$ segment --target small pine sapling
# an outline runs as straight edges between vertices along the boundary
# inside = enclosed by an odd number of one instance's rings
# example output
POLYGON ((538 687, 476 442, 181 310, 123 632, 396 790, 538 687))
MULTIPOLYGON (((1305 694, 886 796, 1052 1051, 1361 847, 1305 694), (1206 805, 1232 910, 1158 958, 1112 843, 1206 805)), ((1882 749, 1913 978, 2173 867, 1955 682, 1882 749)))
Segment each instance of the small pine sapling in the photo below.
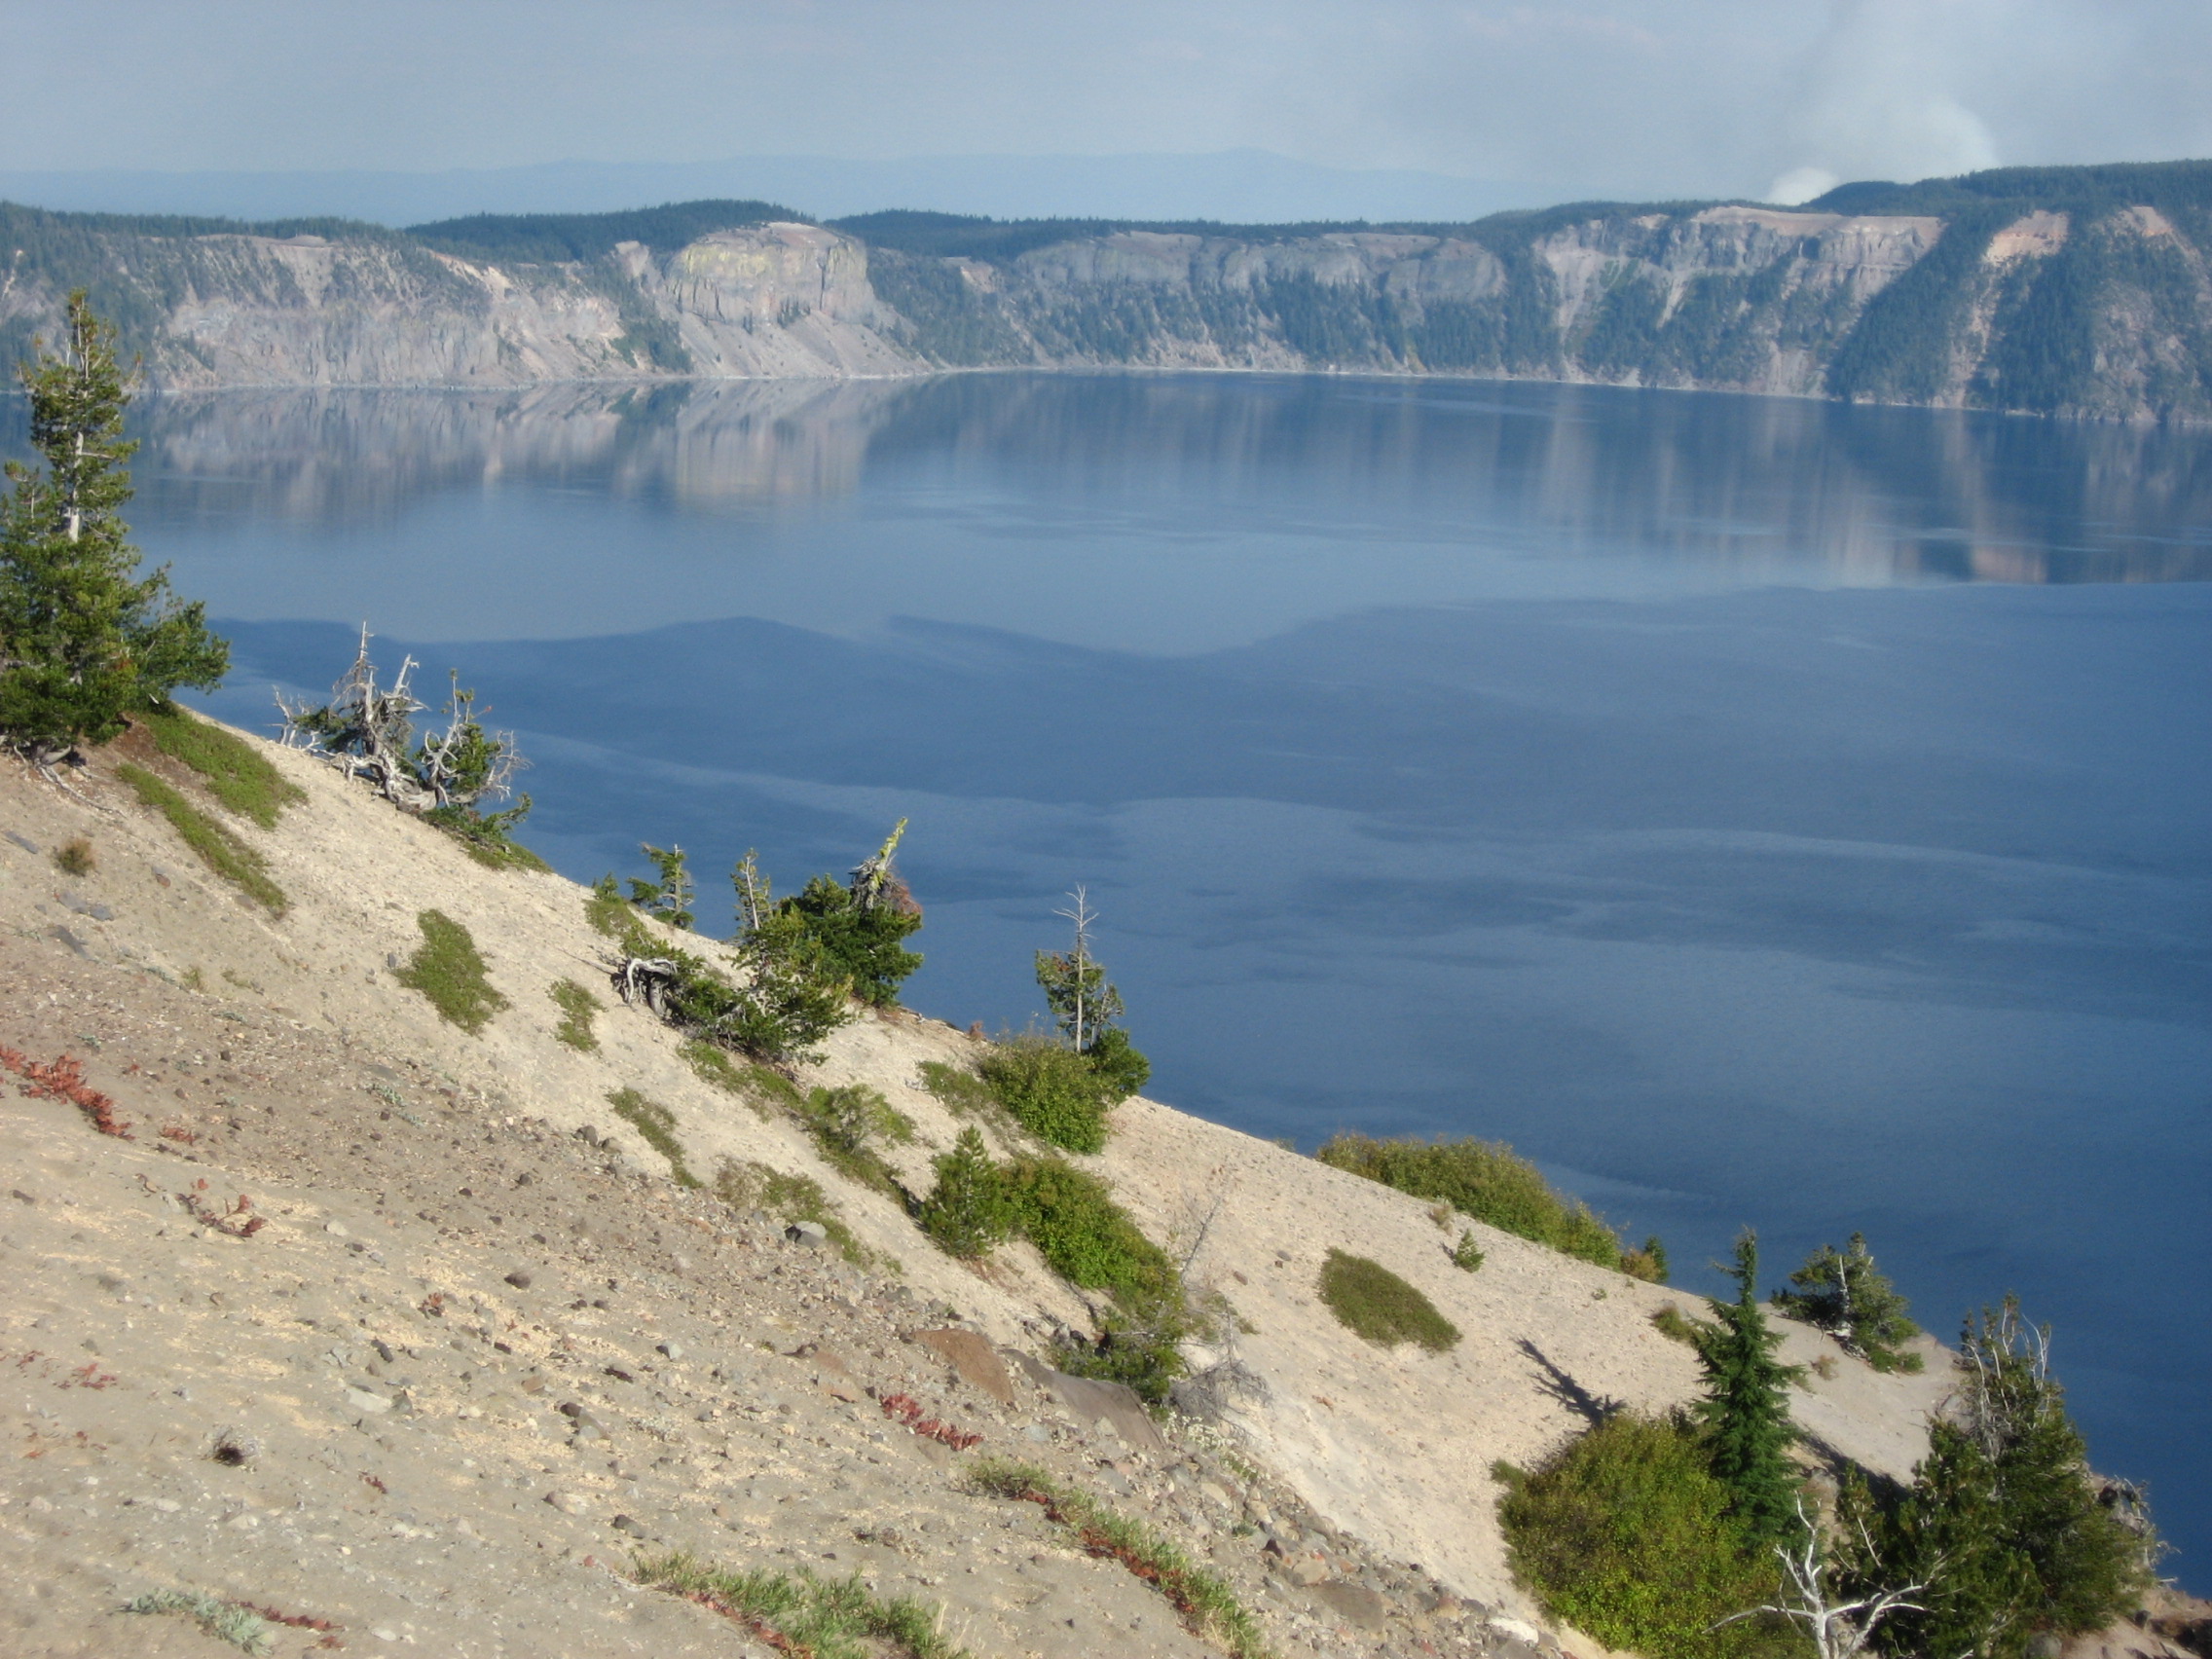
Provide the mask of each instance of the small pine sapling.
POLYGON ((950 1255, 969 1260, 982 1258, 1009 1235, 1014 1220, 1003 1178, 991 1160, 980 1132, 972 1125, 962 1130, 951 1151, 935 1158, 936 1185, 923 1202, 917 1219, 923 1231, 950 1255))
POLYGON ((679 845, 664 849, 644 843, 641 849, 657 871, 658 880, 630 878, 630 903, 681 930, 690 931, 696 918, 691 908, 696 894, 687 869, 687 856, 679 845))
POLYGON ((1150 1064, 1118 1024, 1125 1014, 1123 999, 1091 953, 1091 931, 1098 915, 1088 904, 1087 890, 1080 886, 1069 894, 1070 906, 1053 912, 1071 922, 1074 932, 1072 948, 1066 952, 1037 952, 1035 973, 1056 1024, 1076 1052, 1084 1056, 1112 1104, 1134 1094, 1150 1078, 1150 1064))
POLYGON ((908 822, 902 818, 877 852, 855 868, 845 883, 827 873, 814 877, 798 895, 782 900, 780 907, 800 917, 835 971, 850 980, 854 996, 876 1008, 896 1006, 899 985, 922 965, 922 956, 903 948, 903 941, 923 925, 923 910, 896 869, 893 857, 908 822))

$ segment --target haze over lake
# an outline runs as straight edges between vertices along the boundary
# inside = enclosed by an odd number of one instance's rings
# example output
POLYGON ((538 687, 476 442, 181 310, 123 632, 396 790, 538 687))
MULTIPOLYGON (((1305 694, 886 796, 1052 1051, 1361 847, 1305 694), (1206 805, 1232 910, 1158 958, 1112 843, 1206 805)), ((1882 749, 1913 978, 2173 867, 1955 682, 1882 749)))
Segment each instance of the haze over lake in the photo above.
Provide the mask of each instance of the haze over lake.
POLYGON ((142 407, 137 535, 234 638, 238 666, 216 711, 265 728, 271 682, 319 693, 344 667, 363 617, 387 664, 414 649, 432 688, 457 665, 535 760, 528 839, 571 877, 643 872, 639 840, 687 847, 723 933, 721 874, 749 845, 783 886, 851 865, 908 815, 903 867, 928 910, 914 1007, 996 1029, 1041 1014, 1030 953, 1061 942, 1057 894, 1087 882, 1158 1098, 1308 1148, 1339 1127, 1508 1139, 1632 1235, 1663 1235, 1682 1283, 1704 1290, 1738 1225, 1757 1226, 1774 1284, 1815 1244, 1860 1229, 1938 1335, 2009 1289, 2057 1329, 2056 1360, 2101 1468, 2147 1480, 2186 1582, 2212 1557, 2212 1296, 2201 1273, 2212 1173, 2212 435, 1749 398, 1522 385, 1307 378, 1001 375, 879 384, 546 388, 517 394, 237 393, 142 407))

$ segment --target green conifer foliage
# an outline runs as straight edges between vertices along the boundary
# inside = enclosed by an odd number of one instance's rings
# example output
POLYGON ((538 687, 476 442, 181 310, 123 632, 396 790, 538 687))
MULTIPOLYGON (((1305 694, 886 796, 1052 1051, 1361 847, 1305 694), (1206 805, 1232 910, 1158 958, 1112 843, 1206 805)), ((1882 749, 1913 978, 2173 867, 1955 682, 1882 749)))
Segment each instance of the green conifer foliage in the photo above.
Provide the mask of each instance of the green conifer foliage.
POLYGON ((878 852, 855 868, 845 884, 827 874, 815 876, 798 895, 781 901, 781 909, 800 919, 835 972, 849 979, 853 994, 875 1008, 896 1006, 899 985, 922 965, 922 956, 903 948, 903 941, 923 925, 923 911, 892 863, 907 822, 902 818, 878 852))
POLYGON ((1878 1268, 1862 1234, 1854 1233, 1844 1250, 1823 1244, 1790 1278, 1795 1290, 1778 1292, 1772 1300, 1788 1315, 1807 1321, 1834 1335, 1845 1347, 1880 1371, 1919 1371, 1923 1364, 1919 1354, 1902 1351, 1901 1346, 1920 1333, 1907 1314, 1908 1304, 1878 1268))
POLYGON ((2100 1629, 2126 1611, 2149 1583, 2158 1544, 2135 1493, 2107 1503, 2087 1466, 2083 1439, 2064 1408, 2062 1390, 2048 1372, 2048 1332, 2026 1324, 2011 1299, 1968 1325, 1961 1343, 1961 1410, 1932 1426, 1930 1454, 1916 1469, 1914 1485, 1883 1529, 1881 1554, 1891 1578, 1930 1583, 1915 1599, 1922 1605, 1886 1634, 1893 1652, 1974 1654, 1979 1659, 2020 1659, 2033 1636, 2046 1632, 2063 1636, 2100 1629))
POLYGON ((30 437, 46 462, 42 471, 11 462, 6 473, 15 486, 0 512, 0 735, 18 752, 43 762, 57 757, 79 741, 102 742, 122 731, 129 711, 166 701, 180 685, 212 690, 228 669, 228 645, 205 628, 203 605, 174 602, 165 567, 142 577, 121 510, 132 494, 126 462, 137 446, 121 435, 129 389, 115 353, 115 329, 92 313, 81 289, 70 296, 63 347, 18 371, 30 400, 30 437))
POLYGON ((1795 1372, 1776 1358, 1781 1338, 1766 1322, 1757 1294, 1757 1248, 1755 1233, 1747 1228, 1737 1241, 1734 1272, 1740 1294, 1734 1304, 1717 1304, 1718 1328, 1698 1349, 1708 1390, 1695 1409, 1705 1431, 1713 1474, 1728 1490, 1730 1513, 1755 1544, 1780 1544, 1795 1536, 1797 1481, 1787 1453, 1796 1435, 1788 1416, 1788 1389, 1795 1372))
POLYGON ((935 1158, 936 1186, 922 1204, 917 1220, 924 1231, 950 1254, 969 1260, 983 1257, 1010 1234, 1014 1217, 1004 1179, 992 1161, 979 1131, 972 1126, 962 1129, 951 1151, 935 1158))

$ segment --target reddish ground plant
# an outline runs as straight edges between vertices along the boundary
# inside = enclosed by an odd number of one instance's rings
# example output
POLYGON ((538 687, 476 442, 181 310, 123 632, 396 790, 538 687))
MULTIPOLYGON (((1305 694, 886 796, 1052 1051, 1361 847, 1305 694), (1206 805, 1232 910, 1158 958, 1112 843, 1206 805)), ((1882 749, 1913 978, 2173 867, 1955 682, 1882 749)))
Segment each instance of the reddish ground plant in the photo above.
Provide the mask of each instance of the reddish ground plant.
POLYGON ((881 1397, 879 1403, 886 1416, 900 1421, 918 1436, 938 1441, 956 1451, 966 1451, 980 1443, 982 1438, 979 1434, 962 1431, 937 1418, 925 1418, 920 1404, 905 1393, 893 1393, 881 1397))
POLYGON ((115 1117, 116 1103, 111 1097, 90 1088, 85 1082, 81 1062, 65 1052, 49 1064, 38 1062, 12 1047, 0 1044, 0 1066, 21 1078, 20 1091, 28 1097, 63 1099, 81 1109, 98 1132, 119 1138, 133 1139, 129 1125, 115 1117))

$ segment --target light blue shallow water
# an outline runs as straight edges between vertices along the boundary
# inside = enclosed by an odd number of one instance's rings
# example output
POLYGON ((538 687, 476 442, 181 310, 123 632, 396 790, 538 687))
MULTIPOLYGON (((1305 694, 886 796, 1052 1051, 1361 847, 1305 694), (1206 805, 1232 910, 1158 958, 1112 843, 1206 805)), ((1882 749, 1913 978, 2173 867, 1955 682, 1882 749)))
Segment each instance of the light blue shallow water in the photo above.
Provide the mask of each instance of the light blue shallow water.
POLYGON ((2101 1466, 2148 1480, 2186 1582, 2212 1579, 2212 1297, 2204 1278, 2212 1151, 2212 437, 1738 398, 1503 385, 1262 378, 1000 376, 907 385, 438 394, 231 395, 147 411, 140 538, 227 622, 240 664, 221 712, 260 722, 270 681, 318 690, 342 668, 361 617, 432 669, 460 664, 536 758, 531 840, 575 877, 637 867, 636 842, 681 840, 710 882, 750 845, 784 884, 853 863, 898 815, 913 818, 904 867, 930 912, 910 1002, 950 1018, 1020 1025, 1039 1006, 1026 970, 1063 887, 1087 882, 1160 1097, 1264 1134, 1465 1131, 1511 1141, 1638 1236, 1657 1230, 1694 1285, 1741 1223, 1759 1227, 1776 1280, 1814 1244, 1862 1228, 1934 1329, 2010 1289, 2058 1329, 2057 1358, 2101 1466))

